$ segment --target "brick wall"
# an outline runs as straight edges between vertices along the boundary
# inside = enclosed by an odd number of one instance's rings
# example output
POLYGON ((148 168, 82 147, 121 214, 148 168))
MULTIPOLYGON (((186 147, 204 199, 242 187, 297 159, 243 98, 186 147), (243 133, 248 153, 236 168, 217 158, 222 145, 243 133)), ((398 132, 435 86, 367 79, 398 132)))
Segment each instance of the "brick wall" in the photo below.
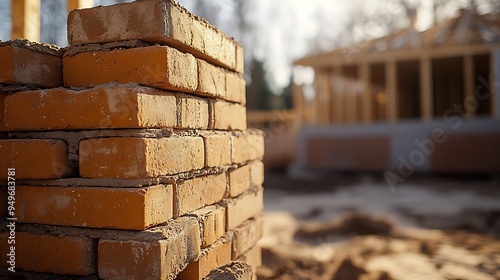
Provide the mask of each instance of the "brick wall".
MULTIPOLYGON (((0 180, 1 216, 7 218, 7 168, 15 168, 16 275, 24 278, 85 277, 92 279, 216 279, 251 279, 261 259, 257 243, 262 233, 263 136, 260 131, 247 129, 242 48, 238 43, 170 0, 142 0, 111 6, 71 11, 68 17, 68 40, 71 46, 65 49, 24 41, 0 42, 0 106, 3 112, 0 116, 0 180)), ((3 218, 0 236, 0 277, 10 278, 8 259, 10 232, 3 218)))

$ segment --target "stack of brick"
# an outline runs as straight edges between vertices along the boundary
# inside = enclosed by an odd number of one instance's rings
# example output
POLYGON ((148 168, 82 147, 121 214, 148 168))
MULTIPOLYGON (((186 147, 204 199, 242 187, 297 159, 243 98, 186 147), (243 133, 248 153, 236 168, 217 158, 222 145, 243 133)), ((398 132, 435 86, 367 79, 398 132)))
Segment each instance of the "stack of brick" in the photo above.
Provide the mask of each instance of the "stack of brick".
MULTIPOLYGON (((35 50, 9 42, 0 46, 0 60, 11 61, 0 74, 2 109, 0 143, 2 185, 7 185, 7 168, 15 168, 15 268, 18 276, 48 278, 58 276, 97 279, 217 279, 219 274, 229 279, 251 279, 246 263, 251 266, 254 274, 261 261, 260 250, 256 244, 262 233, 263 136, 260 131, 247 129, 242 49, 239 44, 174 2, 166 0, 139 0, 135 2, 73 11, 68 16, 68 39, 70 46, 63 52, 42 46, 35 50), (25 75, 28 68, 42 69, 45 74, 25 75), (41 88, 24 90, 27 85, 41 88), (54 63, 45 60, 50 56, 54 63)), ((12 249, 8 241, 10 234, 2 224, 0 267, 9 267, 7 253, 12 249)), ((2 200, 6 197, 6 188, 2 188, 2 200)), ((1 216, 10 216, 2 207, 1 216)), ((3 269, 0 275, 12 275, 3 269)))

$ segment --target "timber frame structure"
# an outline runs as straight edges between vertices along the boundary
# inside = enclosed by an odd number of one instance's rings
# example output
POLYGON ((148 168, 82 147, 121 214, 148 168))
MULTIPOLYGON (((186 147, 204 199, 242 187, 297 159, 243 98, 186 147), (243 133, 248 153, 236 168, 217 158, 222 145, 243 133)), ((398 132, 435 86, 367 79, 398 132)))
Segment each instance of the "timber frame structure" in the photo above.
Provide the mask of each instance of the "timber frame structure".
POLYGON ((419 32, 412 26, 387 36, 329 52, 310 56, 295 61, 295 66, 310 66, 315 70, 314 94, 305 94, 304 86, 294 85, 294 99, 296 119, 299 123, 296 160, 292 169, 299 173, 307 170, 366 171, 385 171, 399 182, 415 172, 431 173, 500 173, 500 21, 470 10, 461 10, 459 16, 437 25, 423 32, 419 32))
POLYGON ((492 19, 487 15, 480 15, 469 10, 461 10, 459 16, 437 25, 423 32, 416 31, 413 26, 388 36, 325 53, 309 56, 295 61, 294 65, 309 66, 315 69, 315 97, 311 100, 304 99, 300 87, 296 87, 295 99, 301 123, 327 125, 369 123, 380 121, 394 122, 407 119, 421 119, 426 121, 443 116, 447 110, 461 104, 472 114, 489 116, 500 119, 500 21, 492 19))
MULTIPOLYGON (((40 42, 40 14, 41 0, 11 0, 11 14, 12 26, 11 39, 27 39, 31 41, 40 42)), ((75 9, 89 8, 93 6, 93 0, 67 0, 67 8, 68 12, 75 9)))

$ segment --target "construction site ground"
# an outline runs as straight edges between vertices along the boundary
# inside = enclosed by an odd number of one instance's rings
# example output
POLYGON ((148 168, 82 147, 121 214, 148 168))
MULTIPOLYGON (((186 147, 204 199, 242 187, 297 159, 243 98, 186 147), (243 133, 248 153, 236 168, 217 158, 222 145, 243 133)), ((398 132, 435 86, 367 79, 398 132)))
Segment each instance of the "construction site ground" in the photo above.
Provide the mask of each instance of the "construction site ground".
POLYGON ((383 175, 333 174, 297 179, 283 173, 267 172, 265 185, 265 218, 264 237, 261 241, 263 265, 258 271, 259 279, 283 279, 384 280, 395 279, 402 280, 425 279, 486 280, 500 279, 500 181, 498 176, 451 177, 447 176, 415 176, 392 188, 384 181, 383 175))

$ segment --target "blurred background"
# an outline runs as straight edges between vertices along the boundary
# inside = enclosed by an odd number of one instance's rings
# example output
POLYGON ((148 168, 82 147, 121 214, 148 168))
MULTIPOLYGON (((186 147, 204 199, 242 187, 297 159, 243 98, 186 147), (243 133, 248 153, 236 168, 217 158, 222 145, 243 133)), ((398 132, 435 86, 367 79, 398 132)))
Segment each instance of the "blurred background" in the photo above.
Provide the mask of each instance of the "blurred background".
MULTIPOLYGON (((263 0, 180 0, 182 5, 241 42, 245 49, 245 73, 249 126, 261 129, 266 133, 265 231, 262 242, 263 264, 257 275, 262 279, 500 279, 500 0, 358 0, 344 1, 310 0, 269 1, 263 0)), ((80 2, 89 5, 107 5, 130 1, 96 0, 92 1, 40 0, 40 41, 66 47, 66 19, 69 2, 80 2)), ((0 0, 0 40, 9 40, 13 31, 11 0, 0 0)))

